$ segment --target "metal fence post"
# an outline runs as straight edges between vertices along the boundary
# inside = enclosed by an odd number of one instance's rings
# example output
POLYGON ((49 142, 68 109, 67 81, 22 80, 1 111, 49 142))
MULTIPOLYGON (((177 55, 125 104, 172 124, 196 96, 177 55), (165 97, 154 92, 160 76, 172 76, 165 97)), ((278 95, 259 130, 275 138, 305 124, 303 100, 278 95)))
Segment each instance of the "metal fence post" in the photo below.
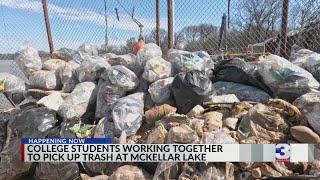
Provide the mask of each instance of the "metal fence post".
POLYGON ((167 0, 168 12, 168 49, 169 49, 173 48, 173 0, 167 0))
POLYGON ((50 23, 49 18, 47 4, 47 0, 42 0, 43 9, 44 13, 45 22, 47 34, 49 46, 50 52, 52 54, 54 50, 52 38, 51 31, 50 23))
POLYGON ((283 58, 288 58, 287 49, 287 30, 288 16, 289 0, 283 0, 282 11, 281 29, 281 35, 280 40, 281 38, 280 51, 280 56, 285 57, 283 58))
POLYGON ((159 47, 160 45, 160 0, 156 0, 156 43, 159 47))
POLYGON ((108 43, 108 28, 107 13, 107 2, 108 1, 104 0, 104 4, 105 16, 105 50, 107 53, 108 43))

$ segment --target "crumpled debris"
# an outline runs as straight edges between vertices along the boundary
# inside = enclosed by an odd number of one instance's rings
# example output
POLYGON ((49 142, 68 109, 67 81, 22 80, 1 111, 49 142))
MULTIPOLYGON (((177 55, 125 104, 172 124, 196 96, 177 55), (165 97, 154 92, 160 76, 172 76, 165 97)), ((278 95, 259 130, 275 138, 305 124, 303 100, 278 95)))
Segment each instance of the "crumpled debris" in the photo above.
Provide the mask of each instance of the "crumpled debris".
POLYGON ((147 180, 151 179, 151 177, 145 170, 140 168, 136 166, 129 165, 125 165, 120 167, 109 177, 110 180, 114 180, 131 179, 147 180))
POLYGON ((225 128, 222 128, 212 132, 204 132, 202 137, 201 142, 203 144, 236 144, 238 143, 235 139, 230 136, 230 132, 229 130, 225 128))
POLYGON ((284 100, 280 99, 269 99, 268 103, 267 104, 268 106, 277 108, 278 113, 279 113, 286 118, 290 120, 294 123, 300 123, 296 121, 299 121, 301 117, 301 113, 299 109, 295 106, 284 100))
POLYGON ((93 136, 94 130, 95 125, 94 127, 94 125, 82 124, 74 124, 70 129, 71 131, 75 133, 78 138, 89 138, 93 136))
POLYGON ((145 114, 145 121, 148 123, 153 123, 158 120, 159 120, 166 115, 171 114, 169 113, 174 113, 176 112, 176 108, 171 106, 167 104, 164 104, 160 106, 157 106, 146 111, 145 114))
POLYGON ((105 180, 109 178, 107 175, 99 175, 92 177, 91 177, 86 174, 80 174, 81 179, 84 180, 105 180))
POLYGON ((203 179, 228 179, 233 180, 234 178, 234 167, 232 163, 226 163, 225 166, 220 165, 216 165, 212 163, 210 163, 204 167, 200 168, 202 169, 201 176, 198 178, 203 179))
POLYGON ((163 117, 161 120, 155 122, 156 127, 157 125, 161 124, 168 130, 172 127, 179 126, 180 124, 184 124, 191 125, 191 119, 186 116, 187 115, 179 114, 168 114, 168 115, 163 117))
POLYGON ((211 131, 222 128, 222 120, 223 114, 219 112, 208 112, 203 115, 205 120, 206 120, 205 125, 206 131, 211 131))
POLYGON ((146 144, 163 144, 165 143, 165 139, 167 134, 167 130, 162 126, 164 125, 159 125, 149 133, 148 136, 147 141, 146 139, 146 144))
POLYGON ((257 104, 244 116, 240 123, 238 130, 242 136, 246 138, 250 136, 255 136, 259 140, 265 140, 271 143, 274 143, 283 142, 286 136, 288 129, 288 125, 282 117, 278 113, 274 111, 269 107, 266 106, 262 104, 257 104))
POLYGON ((263 164, 260 168, 261 174, 266 176, 273 177, 278 177, 282 176, 282 174, 274 169, 270 166, 266 164, 263 164))
POLYGON ((179 168, 178 163, 172 162, 160 162, 157 167, 155 173, 153 177, 154 180, 159 179, 163 180, 166 179, 178 179, 179 175, 179 168))
POLYGON ((62 180, 75 179, 79 178, 80 174, 79 173, 79 169, 77 163, 60 163, 44 162, 40 162, 42 163, 38 163, 36 167, 35 177, 39 179, 62 180))
POLYGON ((177 126, 170 128, 169 133, 168 131, 167 139, 166 143, 168 144, 179 143, 183 143, 188 144, 197 143, 199 142, 199 138, 196 132, 193 130, 188 126, 184 124, 179 125, 181 126, 177 126))

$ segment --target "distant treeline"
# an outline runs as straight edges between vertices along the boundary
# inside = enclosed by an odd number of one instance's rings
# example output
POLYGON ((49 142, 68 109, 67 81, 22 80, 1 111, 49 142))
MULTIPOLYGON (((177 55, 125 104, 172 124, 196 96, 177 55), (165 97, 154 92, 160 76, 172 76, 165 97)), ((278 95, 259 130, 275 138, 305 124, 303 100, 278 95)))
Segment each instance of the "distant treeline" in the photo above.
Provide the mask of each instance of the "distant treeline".
MULTIPOLYGON (((18 53, 5 53, 1 54, 0 52, 0 60, 13 60, 20 54, 18 53)), ((50 53, 42 51, 39 51, 39 54, 42 59, 48 59, 46 58, 50 57, 50 53)))

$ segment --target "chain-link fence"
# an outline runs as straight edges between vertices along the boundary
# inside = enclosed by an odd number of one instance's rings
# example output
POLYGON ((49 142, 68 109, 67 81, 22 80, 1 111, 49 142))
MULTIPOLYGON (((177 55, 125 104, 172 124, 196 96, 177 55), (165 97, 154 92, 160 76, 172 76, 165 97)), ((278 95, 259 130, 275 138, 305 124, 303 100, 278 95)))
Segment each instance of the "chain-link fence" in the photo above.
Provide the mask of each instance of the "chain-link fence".
MULTIPOLYGON (((320 0, 235 0, 201 0, 197 1, 191 0, 173 0, 173 24, 174 38, 173 47, 190 51, 205 50, 212 54, 228 53, 241 54, 256 47, 263 46, 259 51, 266 51, 288 57, 295 45, 320 53, 320 0), (289 9, 286 17, 285 7, 289 9)), ((143 25, 143 34, 148 42, 156 42, 156 0, 97 0, 93 1, 87 0, 47 0, 49 17, 51 28, 54 49, 65 47, 75 49, 85 42, 95 44, 105 50, 106 41, 108 45, 107 51, 119 54, 133 53, 133 47, 140 35, 139 22, 143 25), (133 16, 138 22, 134 21, 133 16)), ((0 2, 0 60, 13 60, 18 51, 23 44, 27 43, 39 50, 42 56, 48 55, 49 49, 43 10, 42 0, 8 0, 0 2)), ((167 0, 159 0, 160 6, 160 28, 159 32, 160 38, 160 45, 165 56, 168 48, 168 33, 167 22, 168 8, 167 0)), ((0 72, 7 71, 20 77, 25 78, 12 61, 2 61, 0 72)))
MULTIPOLYGON (((174 47, 191 51, 198 50, 206 50, 213 54, 226 50, 230 52, 243 52, 247 50, 248 45, 265 42, 267 46, 274 42, 273 53, 279 52, 281 34, 281 26, 283 10, 283 0, 220 0, 216 1, 206 0, 197 1, 189 0, 175 0, 173 9, 174 19, 173 27, 174 31, 174 47), (226 22, 222 19, 224 14, 226 22)), ((109 50, 122 54, 132 52, 132 48, 139 35, 139 27, 131 18, 132 14, 144 27, 142 32, 149 42, 155 42, 156 12, 156 0, 97 0, 93 2, 86 0, 48 0, 48 9, 54 48, 58 49, 64 47, 75 49, 85 42, 91 43, 100 46, 104 45, 107 31, 108 44, 109 50)), ((12 59, 14 55, 6 53, 14 53, 26 42, 37 49, 48 52, 49 50, 41 0, 9 0, 0 2, 1 14, 0 41, 2 45, 0 49, 2 59, 12 59)), ((289 45, 294 37, 296 44, 319 52, 319 13, 320 5, 319 0, 304 1, 300 0, 289 0, 288 5, 287 32, 289 45)), ((160 0, 160 41, 163 49, 167 48, 167 0, 160 0)))

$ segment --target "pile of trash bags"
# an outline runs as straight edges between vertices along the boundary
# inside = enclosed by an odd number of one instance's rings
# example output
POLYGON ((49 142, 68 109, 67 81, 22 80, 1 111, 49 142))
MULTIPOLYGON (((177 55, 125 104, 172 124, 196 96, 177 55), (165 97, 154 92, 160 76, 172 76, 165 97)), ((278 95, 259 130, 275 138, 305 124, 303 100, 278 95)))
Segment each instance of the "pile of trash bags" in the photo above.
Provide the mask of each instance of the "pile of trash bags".
POLYGON ((132 54, 117 55, 112 53, 100 54, 98 47, 88 44, 83 44, 76 50, 64 48, 54 52, 51 59, 41 59, 36 49, 25 45, 15 60, 28 78, 28 82, 7 73, 0 73, 1 92, 7 93, 17 106, 0 114, 0 179, 15 179, 31 177, 38 179, 182 179, 256 179, 284 177, 297 179, 301 176, 320 177, 320 161, 309 163, 230 163, 108 163, 21 163, 19 150, 20 138, 27 137, 41 138, 50 137, 76 137, 80 138, 99 137, 112 137, 115 143, 137 143, 152 144, 175 143, 226 144, 311 143, 316 144, 320 143, 320 94, 319 90, 320 70, 320 54, 304 49, 293 53, 289 60, 272 54, 258 57, 254 62, 239 58, 221 60, 212 58, 206 51, 190 52, 172 49, 166 54, 162 54, 160 47, 152 43, 143 46, 136 55, 132 54), (23 94, 19 99, 12 97, 17 93, 23 94))

